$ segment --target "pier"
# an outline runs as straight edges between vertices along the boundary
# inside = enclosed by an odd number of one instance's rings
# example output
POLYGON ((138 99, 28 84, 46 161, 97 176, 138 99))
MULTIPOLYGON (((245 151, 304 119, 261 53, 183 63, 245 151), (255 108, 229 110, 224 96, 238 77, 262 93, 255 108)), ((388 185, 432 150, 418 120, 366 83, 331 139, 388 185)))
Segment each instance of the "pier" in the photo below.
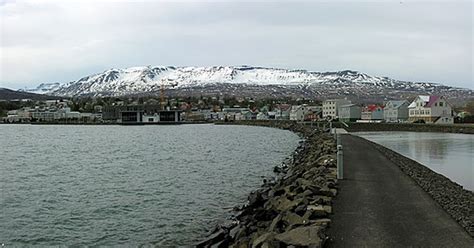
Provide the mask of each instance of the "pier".
POLYGON ((344 149, 344 180, 339 180, 339 193, 333 204, 334 214, 329 233, 332 240, 330 247, 474 247, 474 240, 444 209, 410 177, 400 170, 400 168, 367 141, 359 137, 346 134, 341 135, 344 149))

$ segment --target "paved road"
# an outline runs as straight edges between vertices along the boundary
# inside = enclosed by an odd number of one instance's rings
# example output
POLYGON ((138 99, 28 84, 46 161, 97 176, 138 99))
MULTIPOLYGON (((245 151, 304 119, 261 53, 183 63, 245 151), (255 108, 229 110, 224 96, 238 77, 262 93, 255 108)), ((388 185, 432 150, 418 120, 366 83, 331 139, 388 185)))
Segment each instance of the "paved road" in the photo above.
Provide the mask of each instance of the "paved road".
POLYGON ((342 136, 342 142, 344 149, 344 180, 340 181, 340 193, 336 198, 333 206, 334 212, 333 221, 329 230, 329 235, 335 239, 330 243, 330 247, 470 247, 474 247, 474 241, 464 229, 460 226, 425 192, 410 178, 366 141, 361 138, 347 134, 342 136))

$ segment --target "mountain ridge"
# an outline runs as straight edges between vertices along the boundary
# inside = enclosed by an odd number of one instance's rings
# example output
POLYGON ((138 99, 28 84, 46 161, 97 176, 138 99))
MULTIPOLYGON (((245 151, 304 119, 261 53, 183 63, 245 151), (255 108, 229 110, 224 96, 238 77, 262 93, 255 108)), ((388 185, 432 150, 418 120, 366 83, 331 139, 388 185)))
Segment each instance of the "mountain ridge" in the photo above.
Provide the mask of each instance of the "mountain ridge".
POLYGON ((286 91, 291 96, 318 97, 336 97, 370 97, 370 96, 395 98, 408 94, 441 94, 450 97, 458 97, 469 98, 474 96, 473 90, 448 86, 437 83, 404 81, 383 77, 369 75, 358 71, 348 69, 340 71, 322 72, 294 69, 285 69, 243 65, 239 66, 180 67, 174 66, 144 66, 124 68, 113 68, 83 77, 75 81, 63 84, 42 84, 37 88, 24 90, 30 92, 72 97, 89 96, 121 96, 143 94, 154 94, 159 91, 162 81, 178 83, 176 87, 168 90, 176 95, 195 94, 205 94, 238 95, 244 93, 250 96, 283 96, 286 91))

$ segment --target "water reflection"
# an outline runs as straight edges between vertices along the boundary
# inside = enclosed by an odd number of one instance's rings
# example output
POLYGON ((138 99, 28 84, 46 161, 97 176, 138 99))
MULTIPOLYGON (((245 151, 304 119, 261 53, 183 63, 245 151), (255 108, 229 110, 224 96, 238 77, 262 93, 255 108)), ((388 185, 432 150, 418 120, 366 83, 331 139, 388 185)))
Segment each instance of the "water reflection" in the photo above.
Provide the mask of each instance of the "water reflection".
POLYGON ((442 133, 399 132, 361 132, 356 134, 377 143, 378 143, 414 160, 425 165, 431 169, 446 176, 461 185, 465 188, 470 190, 474 190, 474 164, 473 160, 474 142, 474 135, 442 133))

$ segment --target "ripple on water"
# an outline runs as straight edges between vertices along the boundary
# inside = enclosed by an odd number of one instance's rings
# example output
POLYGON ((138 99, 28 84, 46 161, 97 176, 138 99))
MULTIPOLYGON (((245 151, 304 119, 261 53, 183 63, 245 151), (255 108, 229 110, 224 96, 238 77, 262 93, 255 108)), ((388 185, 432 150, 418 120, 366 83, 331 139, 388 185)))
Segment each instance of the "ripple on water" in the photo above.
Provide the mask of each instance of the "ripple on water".
POLYGON ((299 137, 288 131, 267 128, 253 127, 198 125, 126 127, 118 126, 52 126, 0 125, 0 131, 9 146, 0 146, 2 179, 0 185, 2 196, 0 200, 0 243, 30 246, 76 245, 81 246, 153 245, 162 246, 190 244, 204 235, 219 218, 225 218, 228 214, 227 207, 244 203, 249 192, 261 184, 261 175, 271 175, 273 166, 281 163, 297 146, 299 137))

